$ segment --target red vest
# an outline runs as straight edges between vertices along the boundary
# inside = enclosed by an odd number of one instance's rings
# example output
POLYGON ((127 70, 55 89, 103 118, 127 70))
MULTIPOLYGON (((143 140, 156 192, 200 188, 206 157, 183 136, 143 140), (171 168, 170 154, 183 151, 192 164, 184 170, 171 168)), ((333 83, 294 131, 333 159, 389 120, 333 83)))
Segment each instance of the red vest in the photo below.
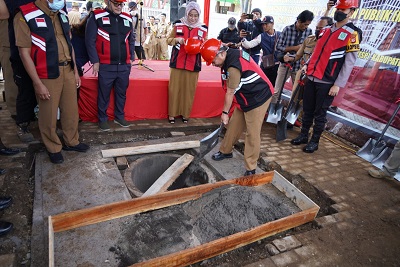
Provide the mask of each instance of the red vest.
MULTIPOLYGON (((261 69, 250 56, 250 54, 244 51, 235 49, 228 49, 226 58, 223 67, 225 75, 230 67, 237 68, 241 73, 240 83, 235 90, 235 99, 241 109, 245 112, 249 111, 262 105, 272 96, 274 90, 270 81, 261 69)), ((224 82, 224 86, 226 89, 226 82, 224 82)), ((229 77, 229 72, 227 76, 229 77)))
MULTIPOLYGON (((29 3, 20 7, 23 16, 26 21, 31 33, 32 44, 31 49, 31 57, 34 63, 39 78, 46 79, 54 79, 59 77, 59 65, 58 48, 53 25, 50 17, 48 16, 33 3, 29 3)), ((64 11, 60 10, 57 14, 61 24, 65 38, 68 44, 70 53, 72 56, 72 47, 69 35, 70 28, 67 15, 64 11)), ((73 64, 71 61, 71 67, 73 68, 73 64)))
MULTIPOLYGON (((184 44, 176 44, 172 49, 170 62, 169 66, 172 68, 181 69, 198 72, 201 71, 201 54, 199 53, 195 55, 187 54, 184 48, 184 44)), ((176 37, 184 38, 185 40, 191 37, 195 37, 199 39, 204 41, 207 35, 207 26, 203 25, 198 28, 190 28, 179 21, 177 21, 174 28, 175 28, 176 37)))
POLYGON ((307 69, 307 75, 315 77, 322 80, 333 84, 338 76, 341 69, 345 61, 346 53, 350 52, 359 51, 360 47, 359 46, 361 39, 362 31, 350 23, 347 24, 333 32, 331 31, 331 27, 325 28, 321 32, 313 53, 309 61, 307 69))
POLYGON ((132 23, 132 17, 127 13, 123 12, 117 16, 104 9, 98 9, 93 11, 98 29, 96 43, 96 48, 99 58, 100 64, 130 64, 130 60, 129 37, 132 31, 133 24, 132 23))

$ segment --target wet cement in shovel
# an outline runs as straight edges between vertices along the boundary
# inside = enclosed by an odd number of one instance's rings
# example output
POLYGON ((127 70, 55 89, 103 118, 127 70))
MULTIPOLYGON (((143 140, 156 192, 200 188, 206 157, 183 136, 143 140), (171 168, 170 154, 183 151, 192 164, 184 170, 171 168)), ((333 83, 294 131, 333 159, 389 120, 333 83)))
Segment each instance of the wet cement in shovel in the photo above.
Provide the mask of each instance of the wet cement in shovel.
POLYGON ((133 216, 125 225, 117 244, 110 249, 120 261, 119 266, 126 266, 182 250, 202 244, 282 218, 301 211, 294 203, 272 185, 269 184, 255 187, 249 187, 234 185, 227 186, 216 189, 204 195, 199 199, 170 207, 133 216))

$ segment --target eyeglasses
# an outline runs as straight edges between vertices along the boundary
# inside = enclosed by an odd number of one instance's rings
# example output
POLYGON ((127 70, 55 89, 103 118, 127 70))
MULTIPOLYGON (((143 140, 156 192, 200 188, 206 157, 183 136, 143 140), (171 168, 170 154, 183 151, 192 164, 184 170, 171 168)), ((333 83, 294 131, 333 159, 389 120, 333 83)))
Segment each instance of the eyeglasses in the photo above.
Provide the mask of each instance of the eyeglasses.
POLYGON ((120 8, 124 7, 125 3, 118 3, 113 1, 109 1, 115 6, 113 7, 122 7, 120 8))

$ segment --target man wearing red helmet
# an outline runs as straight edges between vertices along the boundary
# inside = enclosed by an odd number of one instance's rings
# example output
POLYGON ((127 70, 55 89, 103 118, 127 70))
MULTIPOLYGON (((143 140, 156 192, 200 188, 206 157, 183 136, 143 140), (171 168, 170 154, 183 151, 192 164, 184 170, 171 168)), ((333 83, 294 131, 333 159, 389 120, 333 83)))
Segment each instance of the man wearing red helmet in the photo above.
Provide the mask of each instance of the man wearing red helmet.
POLYGON ((90 61, 93 63, 93 73, 98 76, 98 110, 99 128, 103 131, 109 131, 107 109, 109 105, 111 91, 114 87, 115 102, 114 115, 115 116, 114 123, 126 128, 130 126, 125 119, 124 110, 126 98, 126 93, 129 83, 129 75, 134 58, 135 40, 136 36, 133 30, 132 18, 130 14, 122 12, 125 0, 105 0, 107 7, 104 9, 97 9, 92 12, 87 22, 85 39, 90 61))
POLYGON ((290 142, 294 145, 307 144, 302 150, 307 153, 312 153, 318 149, 319 140, 325 126, 326 120, 326 113, 334 98, 339 93, 339 88, 345 86, 350 75, 360 49, 360 44, 362 37, 362 31, 349 21, 355 10, 358 6, 358 0, 338 0, 334 17, 336 23, 329 27, 324 28, 319 35, 317 44, 311 57, 303 68, 306 72, 309 80, 306 84, 303 96, 303 116, 301 134, 290 142), (308 138, 309 130, 314 122, 313 133, 309 142, 308 138))
POLYGON ((229 121, 228 129, 222 142, 219 151, 212 156, 212 159, 218 161, 228 158, 232 158, 232 150, 234 145, 238 140, 244 130, 246 129, 246 133, 244 154, 246 171, 244 175, 250 175, 255 174, 260 151, 260 137, 261 129, 267 109, 269 105, 273 91, 273 86, 255 61, 251 58, 250 54, 242 50, 235 49, 231 49, 225 46, 220 47, 222 43, 216 39, 209 39, 202 45, 201 52, 202 56, 208 65, 212 64, 217 67, 221 68, 223 80, 223 86, 226 91, 225 99, 221 117, 221 121, 227 126, 229 121), (234 99, 237 104, 230 119, 228 115, 234 99))

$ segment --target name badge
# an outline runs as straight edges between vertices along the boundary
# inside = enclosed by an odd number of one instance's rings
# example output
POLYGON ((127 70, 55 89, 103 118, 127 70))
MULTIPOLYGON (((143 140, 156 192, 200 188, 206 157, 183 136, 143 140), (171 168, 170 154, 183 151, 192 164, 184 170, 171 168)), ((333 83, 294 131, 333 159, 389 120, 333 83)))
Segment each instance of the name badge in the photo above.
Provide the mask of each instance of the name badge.
POLYGON ((246 52, 243 50, 242 51, 242 59, 243 57, 246 61, 250 61, 250 54, 246 52))
POLYGON ((102 21, 103 25, 108 24, 110 24, 110 18, 108 17, 102 17, 102 21))
POLYGON ((339 34, 341 35, 338 36, 338 39, 343 41, 344 40, 346 39, 347 35, 347 34, 343 32, 339 34))
POLYGON ((47 27, 47 26, 46 22, 44 18, 35 18, 35 20, 38 28, 39 27, 47 27))
POLYGON ((67 23, 68 22, 67 17, 63 14, 60 15, 63 23, 67 23))
POLYGON ((124 19, 124 26, 130 27, 130 24, 128 20, 124 19))
POLYGON ((198 35, 199 37, 203 37, 203 31, 199 30, 198 31, 198 35))

